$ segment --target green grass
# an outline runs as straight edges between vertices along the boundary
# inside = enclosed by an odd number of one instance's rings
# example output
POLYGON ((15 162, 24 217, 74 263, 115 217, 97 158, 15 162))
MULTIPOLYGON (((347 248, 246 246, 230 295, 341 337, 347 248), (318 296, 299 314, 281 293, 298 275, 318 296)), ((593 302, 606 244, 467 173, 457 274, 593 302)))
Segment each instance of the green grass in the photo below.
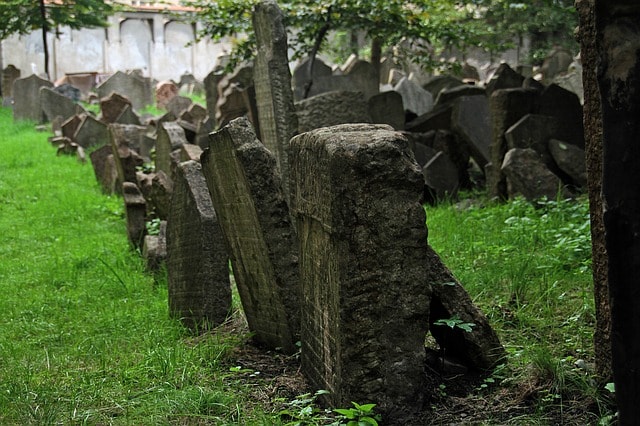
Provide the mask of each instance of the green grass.
POLYGON ((0 415, 0 425, 42 424, 161 424, 187 422, 194 418, 205 419, 213 424, 234 424, 245 414, 243 388, 227 389, 228 382, 235 379, 223 364, 229 352, 242 338, 221 332, 194 339, 174 320, 168 318, 166 283, 145 273, 139 254, 131 251, 126 239, 122 199, 101 195, 90 164, 81 165, 72 157, 58 156, 46 140, 47 134, 34 132, 30 123, 13 124, 9 110, 0 111, 0 240, 0 415))
MULTIPOLYGON (((90 164, 81 165, 72 157, 58 156, 46 140, 48 134, 34 132, 32 123, 13 123, 9 109, 0 109, 0 328, 0 425, 44 424, 284 424, 277 411, 300 411, 311 424, 322 424, 325 413, 305 405, 277 394, 257 400, 269 383, 242 369, 234 369, 234 353, 242 349, 247 336, 229 326, 198 336, 191 335, 175 320, 168 318, 166 278, 145 273, 139 254, 130 250, 126 238, 122 199, 101 194, 90 164)), ((593 364, 592 337, 594 322, 587 199, 531 204, 520 199, 499 205, 479 196, 464 208, 451 203, 426 208, 430 242, 488 317, 508 351, 508 360, 469 398, 481 402, 495 394, 496 407, 484 417, 486 424, 555 424, 571 408, 591 412, 585 418, 596 421, 611 412, 601 386, 583 366, 593 364), (499 415, 513 399, 502 396, 505 388, 512 396, 528 388, 529 408, 508 421, 499 415)))

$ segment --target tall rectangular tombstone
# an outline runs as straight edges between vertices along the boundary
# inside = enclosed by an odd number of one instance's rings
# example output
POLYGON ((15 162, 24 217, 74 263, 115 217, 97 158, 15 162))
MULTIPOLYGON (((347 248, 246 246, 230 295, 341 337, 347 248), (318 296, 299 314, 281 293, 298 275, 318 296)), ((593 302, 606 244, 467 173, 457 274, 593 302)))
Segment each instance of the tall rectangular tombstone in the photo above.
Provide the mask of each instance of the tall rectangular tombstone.
POLYGON ((298 244, 281 184, 275 157, 257 139, 250 122, 245 118, 238 118, 210 136, 210 146, 200 158, 213 203, 218 216, 230 255, 234 275, 249 327, 257 341, 273 349, 280 348, 288 354, 296 351, 300 325, 300 286, 298 268, 298 244))
POLYGON ((347 406, 353 401, 377 403, 383 415, 396 419, 404 412, 420 409, 425 385, 425 336, 427 332, 431 290, 425 256, 427 249, 427 233, 424 211, 420 201, 423 188, 423 177, 404 136, 385 125, 351 124, 319 129, 294 137, 291 142, 291 163, 292 207, 301 247, 300 262, 302 289, 302 369, 313 388, 329 390, 328 401, 332 406, 347 406))

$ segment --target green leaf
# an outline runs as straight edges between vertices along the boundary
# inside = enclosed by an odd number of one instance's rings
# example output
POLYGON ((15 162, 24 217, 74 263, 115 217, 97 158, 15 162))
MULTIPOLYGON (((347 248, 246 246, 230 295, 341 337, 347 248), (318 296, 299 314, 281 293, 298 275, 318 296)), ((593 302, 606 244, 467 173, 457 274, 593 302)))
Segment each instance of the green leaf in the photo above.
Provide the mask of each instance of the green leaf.
POLYGON ((605 385, 605 389, 609 391, 611 393, 615 393, 615 383, 611 382, 610 382, 605 385))

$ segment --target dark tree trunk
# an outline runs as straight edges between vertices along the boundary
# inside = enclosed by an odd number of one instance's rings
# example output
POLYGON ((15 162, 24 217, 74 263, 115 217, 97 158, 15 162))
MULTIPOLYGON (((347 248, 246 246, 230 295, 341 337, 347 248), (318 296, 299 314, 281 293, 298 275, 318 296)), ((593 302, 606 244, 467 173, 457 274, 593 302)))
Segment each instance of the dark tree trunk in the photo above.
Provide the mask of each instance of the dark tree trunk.
POLYGON ((378 76, 380 76, 380 68, 382 53, 382 40, 377 37, 372 38, 371 51, 371 63, 376 71, 378 76))
POLYGON ((611 365, 611 315, 607 277, 607 258, 603 217, 602 190, 602 122, 601 103, 596 72, 595 29, 594 0, 577 0, 576 6, 580 16, 580 30, 579 34, 583 67, 585 149, 588 174, 588 188, 590 207, 592 247, 592 266, 594 286, 594 297, 596 313, 596 325, 594 335, 594 343, 596 372, 601 383, 611 382, 613 375, 611 365))
POLYGON ((608 257, 608 278, 611 306, 611 321, 612 363, 620 425, 638 424, 640 417, 640 280, 640 163, 640 64, 640 3, 628 0, 595 0, 595 7, 598 80, 602 102, 603 146, 603 189, 605 238, 608 257))
POLYGON ((42 36, 43 40, 44 60, 44 71, 48 79, 50 75, 49 70, 49 55, 47 39, 48 28, 47 21, 45 4, 44 0, 39 0, 40 11, 42 22, 42 36))

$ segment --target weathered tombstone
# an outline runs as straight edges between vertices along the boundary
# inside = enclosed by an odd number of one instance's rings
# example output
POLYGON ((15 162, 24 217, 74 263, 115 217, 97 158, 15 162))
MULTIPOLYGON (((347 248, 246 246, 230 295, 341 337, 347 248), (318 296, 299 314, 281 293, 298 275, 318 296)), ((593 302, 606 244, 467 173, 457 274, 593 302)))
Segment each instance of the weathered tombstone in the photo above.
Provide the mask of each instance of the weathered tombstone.
POLYGON ((114 130, 110 127, 111 141, 111 146, 115 162, 118 175, 118 182, 128 182, 137 183, 137 175, 136 177, 137 168, 144 164, 143 160, 136 151, 125 145, 118 146, 116 141, 117 137, 113 135, 114 130))
POLYGON ((200 122, 204 120, 208 117, 206 108, 196 103, 192 103, 187 110, 182 113, 179 117, 179 119, 189 122, 197 126, 200 122))
POLYGON ((177 168, 170 212, 167 224, 167 251, 168 295, 170 315, 181 320, 190 329, 206 331, 210 326, 216 326, 224 322, 230 313, 231 307, 231 286, 229 278, 228 256, 225 248, 221 231, 201 167, 198 162, 189 161, 180 164, 177 168))
POLYGON ((450 130, 451 128, 451 120, 452 106, 447 104, 443 104, 437 106, 428 112, 417 117, 406 124, 405 129, 411 132, 419 132, 424 133, 433 130, 441 129, 450 130))
POLYGON ((171 81, 164 81, 157 83, 155 91, 156 107, 162 109, 166 109, 169 102, 173 98, 178 95, 179 90, 177 85, 171 81))
POLYGON ((52 88, 54 84, 33 74, 31 76, 15 80, 13 86, 12 91, 14 99, 13 108, 13 113, 14 121, 27 120, 31 120, 40 123, 44 122, 44 114, 40 106, 40 88, 45 87, 52 88))
POLYGON ((256 4, 253 15, 253 25, 257 46, 257 51, 254 68, 255 97, 257 106, 260 139, 267 149, 275 155, 282 179, 283 190, 288 194, 289 163, 288 156, 288 145, 291 138, 297 133, 298 124, 291 86, 291 74, 289 68, 287 52, 287 33, 283 22, 284 16, 275 0, 264 0, 256 4))
POLYGON ((100 99, 101 117, 101 121, 108 124, 116 122, 118 118, 123 112, 125 108, 132 105, 131 100, 127 97, 115 92, 112 92, 107 96, 100 99))
POLYGON ((60 127, 61 135, 69 138, 70 139, 75 140, 75 135, 77 130, 84 119, 84 115, 75 115, 62 122, 60 127))
POLYGON ((515 88, 521 87, 524 80, 524 77, 516 72, 506 63, 502 63, 498 68, 486 85, 486 91, 488 96, 490 96, 497 90, 515 88))
POLYGON ((190 98, 183 96, 175 96, 169 100, 166 107, 168 111, 172 113, 174 116, 179 117, 185 111, 189 109, 193 102, 190 98))
POLYGON ((195 143, 199 146, 204 149, 208 148, 209 144, 209 140, 208 136, 214 129, 215 121, 211 117, 207 117, 207 118, 199 123, 196 130, 195 143))
POLYGON ((541 70, 543 78, 542 82, 545 84, 550 84, 556 75, 560 74, 566 71, 574 59, 569 52, 561 48, 554 48, 544 60, 541 70))
POLYGON ((433 99, 437 99, 439 95, 442 90, 463 85, 465 84, 459 79, 455 77, 448 75, 438 75, 433 77, 426 83, 422 87, 426 90, 432 94, 433 99))
POLYGON ((424 398, 425 378, 425 357, 424 340, 428 327, 431 287, 427 281, 427 265, 423 259, 428 246, 424 212, 420 201, 423 189, 423 177, 409 150, 407 140, 387 125, 343 125, 313 131, 294 137, 291 142, 292 174, 292 207, 301 243, 300 272, 303 285, 302 330, 302 370, 313 388, 328 390, 327 400, 331 406, 346 406, 352 401, 376 401, 383 416, 399 421, 403 413, 420 410, 424 398))
POLYGON ((457 134, 466 144, 472 157, 482 170, 491 158, 490 150, 492 138, 491 129, 491 115, 489 105, 489 101, 486 96, 465 96, 456 99, 451 114, 451 130, 457 134))
POLYGON ((218 100, 218 85, 224 76, 220 71, 214 70, 207 75, 204 80, 205 91, 206 97, 206 106, 208 115, 211 119, 215 120, 216 107, 218 100))
POLYGON ((458 168, 444 152, 438 151, 425 165, 422 170, 425 182, 431 193, 436 200, 442 200, 447 198, 456 196, 460 185, 458 174, 458 168))
POLYGON ((75 103, 79 102, 81 97, 81 90, 68 83, 64 83, 57 86, 52 90, 66 97, 71 100, 75 103))
POLYGON ((457 172, 457 177, 459 188, 471 188, 471 183, 469 173, 470 150, 457 134, 446 130, 436 130, 430 145, 437 151, 442 151, 454 165, 457 172))
POLYGON ((298 122, 298 132, 301 133, 322 127, 333 126, 333 125, 351 123, 371 123, 371 118, 368 112, 368 106, 362 94, 358 92, 327 92, 298 102, 295 104, 297 112, 298 122))
POLYGON ((575 185, 584 188, 587 186, 587 174, 584 150, 573 145, 551 138, 548 142, 549 151, 557 167, 569 176, 575 185))
POLYGON ((581 148, 584 148, 583 110, 577 95, 555 84, 551 84, 544 89, 537 100, 536 105, 536 112, 539 114, 553 116, 563 125, 559 128, 558 139, 575 145, 581 148))
POLYGON ((403 130, 405 126, 405 115, 402 98, 400 94, 394 91, 387 91, 371 96, 368 101, 368 111, 373 123, 378 124, 388 124, 396 130, 403 130))
POLYGON ((109 134, 107 125, 89 114, 84 114, 81 121, 76 130, 73 138, 81 147, 88 148, 94 146, 100 146, 106 144, 109 140, 109 134))
POLYGON ((113 123, 108 126, 112 145, 118 147, 125 146, 138 152, 141 144, 142 139, 146 133, 147 129, 143 126, 128 124, 113 123))
POLYGON ((411 112, 418 116, 429 112, 433 107, 433 97, 430 92, 426 91, 420 86, 407 78, 402 78, 398 84, 394 86, 394 90, 399 93, 402 97, 405 111, 411 112))
POLYGON ((584 102, 584 92, 582 76, 582 66, 577 66, 574 68, 570 68, 568 73, 561 75, 555 77, 553 82, 563 88, 577 95, 582 105, 584 102))
POLYGON ((64 120, 66 120, 78 113, 82 112, 82 108, 72 100, 57 92, 53 89, 48 87, 42 87, 40 90, 40 107, 47 121, 50 122, 59 116, 64 120))
POLYGON ((433 141, 435 138, 436 131, 431 131, 426 133, 418 133, 404 132, 403 135, 408 139, 410 148, 414 154, 415 159, 421 169, 435 156, 437 152, 433 147, 433 141))
POLYGON ((218 99, 218 103, 216 107, 216 113, 215 117, 216 121, 220 127, 225 125, 233 119, 247 115, 249 110, 244 93, 247 90, 238 84, 230 84, 220 95, 218 99))
POLYGON ((345 70, 345 75, 349 78, 351 85, 350 90, 362 92, 366 100, 379 93, 379 73, 371 63, 363 60, 354 60, 345 70))
POLYGON ((21 71, 13 65, 11 64, 2 70, 2 77, 1 86, 2 92, 3 106, 11 106, 13 99, 13 85, 14 81, 20 78, 21 71))
POLYGON ((470 85, 455 86, 457 87, 447 88, 443 89, 438 95, 435 101, 435 105, 438 105, 452 102, 457 99, 461 97, 476 96, 482 96, 486 97, 486 90, 481 87, 470 85))
POLYGON ((145 235, 144 242, 142 251, 142 255, 145 260, 145 269, 150 272, 158 272, 163 264, 165 263, 167 255, 166 240, 166 235, 167 221, 160 221, 159 232, 157 235, 145 235))
POLYGON ((286 353, 294 353, 300 334, 300 283, 298 271, 298 242, 290 217, 285 195, 282 189, 275 158, 257 139, 247 118, 240 118, 233 121, 219 131, 212 133, 210 146, 201 157, 202 165, 212 199, 227 245, 236 282, 250 330, 255 334, 255 339, 273 349, 279 348, 286 353))
POLYGON ((492 143, 490 148, 492 169, 490 174, 486 172, 487 180, 487 187, 489 194, 493 197, 506 197, 507 193, 506 183, 501 171, 501 167, 505 155, 508 149, 504 134, 506 130, 527 114, 533 112, 536 92, 532 90, 519 88, 512 89, 500 89, 492 93, 489 104, 490 108, 492 124, 492 143))
POLYGON ((146 202, 137 185, 132 182, 124 182, 121 189, 124 201, 128 240, 134 249, 141 249, 146 229, 146 225, 145 221, 146 215, 146 202))
POLYGON ((173 183, 164 171, 158 171, 153 177, 150 192, 150 197, 154 212, 161 219, 166 220, 169 216, 172 195, 173 193, 173 183))
POLYGON ((545 197, 550 200, 556 199, 559 194, 564 197, 568 197, 569 193, 563 186, 562 181, 547 168, 539 154, 532 149, 525 149, 515 148, 510 150, 505 154, 501 169, 506 177, 509 196, 513 198, 517 195, 522 195, 526 199, 532 201, 545 197))
POLYGON ((90 153, 90 158, 96 178, 102 190, 102 192, 108 195, 112 194, 116 192, 116 184, 118 176, 112 149, 110 145, 104 145, 90 153))
POLYGON ((295 101, 299 101, 305 99, 305 94, 307 98, 308 96, 307 92, 311 93, 311 89, 316 81, 323 78, 331 77, 332 73, 331 67, 327 65, 319 58, 315 57, 313 63, 313 69, 310 71, 311 59, 308 57, 298 63, 293 72, 294 98, 295 101))
POLYGON ((112 92, 126 94, 131 101, 134 110, 140 110, 149 105, 153 105, 153 96, 151 83, 150 79, 133 74, 128 74, 118 71, 97 87, 96 90, 100 98, 108 97, 112 92))
POLYGON ((127 105, 118 116, 114 122, 118 124, 135 125, 141 125, 141 121, 139 116, 134 112, 131 105, 127 105))
POLYGON ((174 122, 164 122, 157 128, 156 151, 156 171, 163 171, 172 179, 172 161, 170 156, 172 152, 179 148, 187 142, 184 129, 174 122))

